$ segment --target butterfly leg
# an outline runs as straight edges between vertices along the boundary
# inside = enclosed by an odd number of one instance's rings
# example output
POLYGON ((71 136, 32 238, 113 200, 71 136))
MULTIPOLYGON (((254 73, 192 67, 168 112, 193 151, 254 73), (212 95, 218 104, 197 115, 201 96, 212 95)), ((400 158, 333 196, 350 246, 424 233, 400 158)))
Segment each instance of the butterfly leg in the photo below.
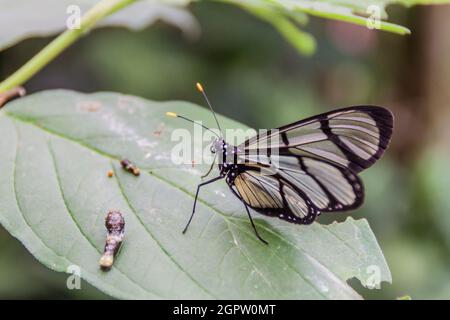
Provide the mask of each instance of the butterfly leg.
POLYGON ((262 242, 267 245, 268 245, 268 242, 261 237, 258 232, 254 223, 248 207, 247 205, 239 194, 232 188, 230 188, 232 192, 244 205, 246 210, 252 226, 254 230, 256 237, 262 242))
POLYGON ((243 203, 245 207, 249 218, 252 226, 254 230, 256 237, 262 242, 267 245, 268 245, 268 242, 261 237, 258 232, 254 223, 248 207, 244 202, 243 203))
POLYGON ((206 174, 202 175, 201 177, 202 179, 208 176, 212 170, 214 166, 215 162, 216 156, 215 156, 213 161, 209 169, 206 174))
POLYGON ((219 177, 214 178, 205 182, 201 183, 197 186, 197 189, 194 202, 192 213, 183 231, 182 230, 183 235, 187 230, 191 222, 195 212, 196 205, 199 192, 201 187, 205 185, 209 184, 218 180, 223 179, 223 176, 219 176, 219 177))

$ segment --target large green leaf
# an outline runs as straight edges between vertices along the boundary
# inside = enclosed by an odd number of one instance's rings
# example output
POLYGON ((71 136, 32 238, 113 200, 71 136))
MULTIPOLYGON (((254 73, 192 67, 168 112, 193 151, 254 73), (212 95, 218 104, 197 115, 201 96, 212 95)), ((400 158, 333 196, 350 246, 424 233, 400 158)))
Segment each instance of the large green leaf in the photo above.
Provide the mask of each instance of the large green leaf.
MULTIPOLYGON (((86 13, 92 6, 101 1, 97 0, 40 0, 32 3, 28 0, 0 0, 0 50, 7 48, 26 38, 41 36, 50 36, 62 32, 66 27, 66 21, 71 14, 67 13, 67 8, 74 5, 79 6, 82 14, 86 13)), ((190 13, 181 7, 189 1, 181 0, 168 0, 164 1, 144 0, 140 0, 107 18, 99 24, 99 27, 110 26, 121 26, 136 30, 141 29, 154 23, 159 20, 175 25, 185 31, 197 32, 198 27, 197 23, 190 13)))
MULTIPOLYGON (((165 117, 165 111, 179 112, 195 119, 211 119, 210 113, 205 109, 186 102, 155 102, 114 93, 85 94, 70 91, 58 90, 43 92, 13 101, 0 112, 0 222, 13 235, 18 238, 37 259, 54 270, 65 272, 70 265, 79 265, 83 278, 106 293, 119 298, 186 298, 283 299, 316 298, 356 299, 361 298, 345 281, 355 276, 366 286, 377 271, 381 281, 391 281, 390 271, 367 221, 348 218, 345 222, 326 225, 315 223, 309 226, 294 225, 255 214, 255 221, 262 235, 271 244, 267 246, 256 240, 242 205, 230 192, 223 181, 217 182, 202 190, 197 213, 187 233, 183 235, 181 231, 191 211, 194 192, 204 168, 196 165, 175 165, 169 160, 172 148, 171 134, 174 128, 192 129, 188 123, 165 117), (126 221, 125 241, 112 270, 106 273, 99 270, 98 262, 105 240, 104 216, 111 208, 123 211, 126 221), (124 157, 130 158, 140 166, 143 172, 139 178, 120 169, 119 160, 124 157), (112 169, 116 174, 109 179, 106 173, 112 169)), ((239 123, 220 117, 224 127, 231 128, 243 127, 239 123)))

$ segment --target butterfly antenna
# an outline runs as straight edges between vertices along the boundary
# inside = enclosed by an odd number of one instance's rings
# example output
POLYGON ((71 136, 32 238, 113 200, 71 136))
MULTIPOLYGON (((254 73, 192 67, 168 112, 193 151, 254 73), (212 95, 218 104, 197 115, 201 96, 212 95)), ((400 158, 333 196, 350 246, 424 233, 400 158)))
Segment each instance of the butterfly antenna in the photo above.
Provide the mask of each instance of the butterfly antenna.
POLYGON ((202 94, 213 115, 214 117, 219 130, 223 137, 223 133, 218 120, 210 102, 203 87, 200 83, 197 82, 196 85, 197 88, 202 94))
POLYGON ((166 112, 166 116, 173 117, 175 117, 180 118, 184 120, 192 123, 196 125, 198 125, 207 130, 211 132, 219 138, 221 137, 215 132, 209 128, 205 126, 200 123, 186 117, 178 114, 174 112, 166 112))

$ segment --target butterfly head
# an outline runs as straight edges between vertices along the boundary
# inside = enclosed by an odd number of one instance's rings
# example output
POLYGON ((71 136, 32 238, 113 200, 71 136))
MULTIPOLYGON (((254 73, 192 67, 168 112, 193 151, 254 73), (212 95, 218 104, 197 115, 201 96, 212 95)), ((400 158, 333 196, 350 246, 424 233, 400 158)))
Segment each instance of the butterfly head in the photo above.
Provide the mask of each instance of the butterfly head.
POLYGON ((222 152, 227 148, 227 143, 222 139, 224 138, 217 138, 212 142, 211 149, 210 149, 213 154, 217 153, 221 153, 222 152))

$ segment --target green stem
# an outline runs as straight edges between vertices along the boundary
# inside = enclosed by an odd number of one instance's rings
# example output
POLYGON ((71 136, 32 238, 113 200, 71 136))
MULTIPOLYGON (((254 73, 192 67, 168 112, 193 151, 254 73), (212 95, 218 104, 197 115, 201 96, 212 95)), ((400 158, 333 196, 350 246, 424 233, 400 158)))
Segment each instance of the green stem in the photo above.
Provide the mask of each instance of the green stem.
POLYGON ((131 4, 138 0, 102 0, 88 11, 81 19, 81 25, 80 29, 69 29, 64 32, 55 39, 18 70, 0 84, 0 93, 7 91, 15 87, 23 84, 54 59, 62 52, 84 34, 94 27, 99 21, 111 14, 131 4))

